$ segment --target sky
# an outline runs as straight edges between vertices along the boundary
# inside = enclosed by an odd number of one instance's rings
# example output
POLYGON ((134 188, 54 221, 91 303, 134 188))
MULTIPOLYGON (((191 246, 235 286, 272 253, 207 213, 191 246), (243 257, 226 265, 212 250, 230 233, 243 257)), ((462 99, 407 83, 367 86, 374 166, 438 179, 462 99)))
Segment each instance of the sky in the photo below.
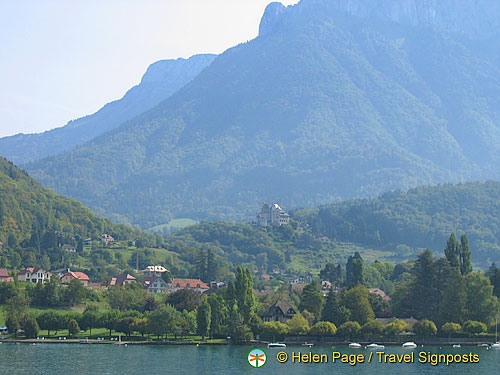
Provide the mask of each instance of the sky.
MULTIPOLYGON (((266 6, 272 0, 0 0, 0 137, 21 133, 36 133, 64 125, 69 121, 95 112, 105 104, 122 97, 128 89, 139 83, 148 66, 158 60, 182 57, 186 58, 199 53, 221 53, 228 48, 257 37, 260 20, 266 6)), ((296 4, 299 0, 283 0, 284 5, 296 4)))

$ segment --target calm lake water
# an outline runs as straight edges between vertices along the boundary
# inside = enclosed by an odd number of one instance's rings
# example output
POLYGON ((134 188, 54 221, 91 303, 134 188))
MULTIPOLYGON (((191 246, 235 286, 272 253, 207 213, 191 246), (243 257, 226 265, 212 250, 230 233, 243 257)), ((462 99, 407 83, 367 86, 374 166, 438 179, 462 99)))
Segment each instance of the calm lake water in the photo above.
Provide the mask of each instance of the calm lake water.
MULTIPOLYGON (((314 374, 453 374, 498 374, 500 367, 500 350, 491 350, 475 347, 464 347, 459 349, 430 347, 415 349, 415 363, 405 364, 379 364, 374 352, 372 362, 351 366, 347 364, 331 363, 332 351, 339 351, 346 354, 364 354, 368 360, 370 351, 364 349, 358 350, 351 350, 345 347, 330 348, 326 347, 318 347, 310 349, 301 347, 289 347, 285 350, 290 356, 292 352, 327 354, 329 362, 320 364, 291 363, 290 359, 286 364, 278 363, 276 356, 279 350, 262 348, 267 354, 267 362, 262 368, 254 369, 247 363, 247 354, 253 347, 225 346, 136 346, 57 344, 0 344, 0 374, 51 374, 55 375, 80 374, 115 374, 119 375, 158 374, 219 374, 223 375, 244 374, 271 374, 275 375, 314 374), (435 366, 417 363, 418 354, 422 351, 443 354, 467 354, 471 353, 479 355, 479 363, 470 364, 453 364, 449 366, 442 364, 435 366)), ((385 354, 403 354, 412 352, 396 347, 386 347, 385 354)))

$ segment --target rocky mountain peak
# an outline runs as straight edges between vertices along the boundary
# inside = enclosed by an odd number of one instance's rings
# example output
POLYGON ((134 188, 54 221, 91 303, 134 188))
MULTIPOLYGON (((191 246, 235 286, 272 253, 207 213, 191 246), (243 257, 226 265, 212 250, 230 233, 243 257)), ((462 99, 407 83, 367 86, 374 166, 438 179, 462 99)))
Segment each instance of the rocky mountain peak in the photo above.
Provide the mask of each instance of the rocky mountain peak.
POLYGON ((276 25, 280 20, 282 16, 286 10, 286 7, 282 3, 278 2, 271 2, 266 8, 263 16, 260 23, 259 30, 259 36, 265 35, 272 31, 276 25))

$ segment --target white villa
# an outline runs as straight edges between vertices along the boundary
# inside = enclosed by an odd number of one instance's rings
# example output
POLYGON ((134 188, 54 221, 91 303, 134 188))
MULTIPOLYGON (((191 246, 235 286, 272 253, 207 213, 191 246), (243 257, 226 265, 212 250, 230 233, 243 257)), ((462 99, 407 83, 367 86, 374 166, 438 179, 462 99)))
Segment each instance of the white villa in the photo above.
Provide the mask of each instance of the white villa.
POLYGON ((285 225, 289 224, 290 216, 276 203, 269 205, 268 203, 264 203, 262 207, 261 211, 257 216, 257 220, 258 224, 264 227, 271 225, 272 226, 278 226, 285 225))

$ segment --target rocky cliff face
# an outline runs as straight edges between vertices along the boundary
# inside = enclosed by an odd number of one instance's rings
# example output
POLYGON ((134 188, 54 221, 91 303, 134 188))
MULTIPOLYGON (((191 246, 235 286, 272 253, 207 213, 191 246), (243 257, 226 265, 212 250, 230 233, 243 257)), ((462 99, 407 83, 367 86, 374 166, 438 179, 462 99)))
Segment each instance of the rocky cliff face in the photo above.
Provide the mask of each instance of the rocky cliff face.
POLYGON ((259 28, 259 37, 270 33, 279 22, 281 18, 285 13, 287 8, 282 4, 278 2, 272 2, 267 6, 261 21, 259 28))
POLYGON ((422 25, 430 25, 450 32, 463 34, 472 39, 485 39, 498 34, 500 29, 500 1, 496 0, 302 0, 298 6, 285 8, 281 3, 271 3, 266 10, 261 25, 264 33, 269 31, 284 16, 285 10, 299 11, 305 7, 312 6, 316 7, 320 6, 326 8, 330 11, 338 11, 364 18, 376 18, 413 26, 422 25))

